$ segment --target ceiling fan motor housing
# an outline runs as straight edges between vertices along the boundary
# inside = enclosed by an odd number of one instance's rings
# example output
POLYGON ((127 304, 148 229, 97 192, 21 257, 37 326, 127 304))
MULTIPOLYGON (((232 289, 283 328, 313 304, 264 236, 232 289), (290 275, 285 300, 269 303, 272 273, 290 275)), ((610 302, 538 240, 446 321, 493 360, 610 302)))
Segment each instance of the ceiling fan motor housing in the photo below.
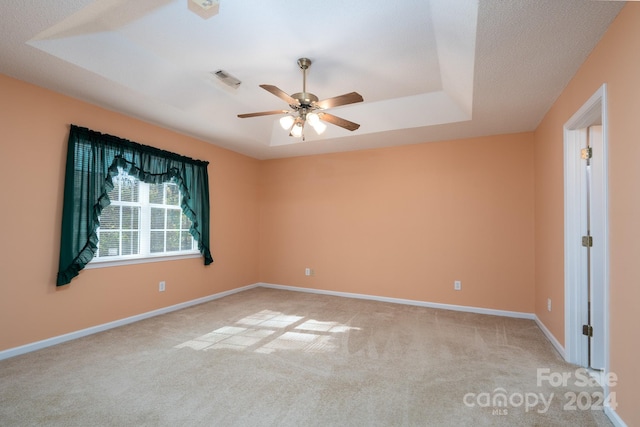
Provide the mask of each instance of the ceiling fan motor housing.
POLYGON ((311 93, 305 92, 301 92, 299 93, 295 93, 290 96, 298 101, 300 105, 290 105, 293 109, 301 108, 299 107, 306 108, 311 107, 313 103, 319 100, 317 96, 311 93))

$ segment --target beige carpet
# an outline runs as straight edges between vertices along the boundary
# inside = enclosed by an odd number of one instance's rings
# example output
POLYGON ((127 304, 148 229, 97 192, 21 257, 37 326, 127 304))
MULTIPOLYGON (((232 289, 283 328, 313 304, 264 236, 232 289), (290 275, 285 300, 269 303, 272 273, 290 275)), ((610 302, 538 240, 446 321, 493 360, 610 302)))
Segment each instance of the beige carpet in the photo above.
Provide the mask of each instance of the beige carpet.
POLYGON ((258 288, 0 362, 0 426, 479 426, 611 426, 601 409, 572 409, 566 393, 596 394, 601 389, 579 387, 573 376, 577 367, 564 363, 533 321, 262 288, 258 288), (538 387, 537 368, 549 373, 573 373, 568 385, 553 387, 545 380, 538 387), (539 396, 550 402, 547 409, 539 396), (507 398, 501 407, 500 394, 507 398))

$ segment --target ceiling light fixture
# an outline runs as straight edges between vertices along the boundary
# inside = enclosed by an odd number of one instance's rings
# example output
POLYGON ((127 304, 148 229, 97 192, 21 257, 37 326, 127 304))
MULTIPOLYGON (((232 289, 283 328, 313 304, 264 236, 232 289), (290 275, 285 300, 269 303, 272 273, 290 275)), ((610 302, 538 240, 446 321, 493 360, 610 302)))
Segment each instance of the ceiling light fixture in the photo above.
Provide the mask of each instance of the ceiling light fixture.
POLYGON ((320 113, 312 112, 306 112, 301 110, 296 112, 292 112, 293 115, 287 115, 282 117, 279 121, 282 128, 289 131, 290 136, 297 137, 305 138, 303 133, 305 124, 309 124, 315 131, 319 135, 323 134, 327 127, 326 125, 320 121, 320 113))
POLYGON ((352 92, 319 101, 317 96, 306 91, 306 73, 312 62, 307 58, 300 58, 297 63, 303 74, 303 91, 289 95, 276 86, 263 84, 259 86, 282 99, 289 105, 290 110, 274 110, 243 114, 238 114, 238 118, 246 118, 280 114, 287 114, 279 120, 281 127, 289 132, 289 136, 305 139, 304 128, 307 123, 313 128, 318 135, 323 134, 327 127, 325 121, 350 131, 356 131, 361 125, 333 115, 325 111, 327 109, 364 101, 362 96, 356 92, 352 92))
POLYGON ((297 137, 303 137, 304 140, 303 130, 304 126, 304 120, 300 118, 296 118, 290 130, 290 136, 297 137))
POLYGON ((319 136, 325 131, 327 127, 320 119, 321 112, 315 112, 320 108, 316 105, 318 99, 314 94, 306 92, 306 73, 312 61, 307 58, 299 58, 298 64, 303 73, 303 91, 290 96, 297 101, 297 104, 291 104, 290 107, 293 108, 289 115, 285 116, 280 119, 280 124, 282 128, 289 131, 289 135, 293 137, 305 139, 304 134, 304 128, 307 123, 313 128, 319 136))
POLYGON ((286 115, 288 116, 283 116, 279 121, 279 122, 281 126, 284 130, 290 130, 293 125, 295 121, 294 117, 290 115, 286 115))
POLYGON ((324 123, 320 121, 320 118, 318 113, 313 112, 307 114, 306 118, 309 124, 313 127, 316 132, 320 135, 325 131, 327 127, 324 123))

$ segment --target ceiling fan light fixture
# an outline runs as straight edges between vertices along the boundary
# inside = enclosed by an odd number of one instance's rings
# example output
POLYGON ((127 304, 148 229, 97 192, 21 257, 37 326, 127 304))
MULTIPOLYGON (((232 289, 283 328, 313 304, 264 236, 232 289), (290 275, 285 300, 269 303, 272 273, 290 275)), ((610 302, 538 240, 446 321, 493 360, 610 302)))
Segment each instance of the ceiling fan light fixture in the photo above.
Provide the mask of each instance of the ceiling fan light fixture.
POLYGON ((279 119, 280 126, 289 132, 289 136, 305 140, 304 131, 304 126, 307 121, 319 136, 328 128, 324 121, 351 131, 356 131, 361 125, 324 112, 325 109, 351 104, 363 101, 363 97, 356 92, 352 92, 330 98, 319 100, 316 95, 306 91, 306 73, 312 61, 307 58, 299 58, 298 65, 302 71, 303 79, 302 92, 290 95, 273 85, 263 84, 259 86, 287 103, 291 110, 275 110, 244 114, 237 114, 239 118, 286 114, 287 115, 279 119))
POLYGON ((314 112, 313 112, 306 114, 306 119, 309 123, 309 124, 313 126, 321 121, 318 114, 314 112))
POLYGON ((322 135, 326 129, 327 127, 327 125, 318 120, 318 122, 316 123, 311 123, 310 121, 310 124, 314 129, 318 135, 322 135))
POLYGON ((293 125, 295 121, 294 117, 290 115, 286 115, 279 120, 279 122, 281 126, 284 130, 290 130, 293 125))
POLYGON ((311 125, 318 135, 320 135, 325 131, 327 126, 323 123, 321 121, 318 113, 313 112, 306 114, 306 121, 311 125))
POLYGON ((301 119, 297 119, 291 128, 290 135, 294 137, 299 138, 303 136, 303 127, 304 123, 301 119))

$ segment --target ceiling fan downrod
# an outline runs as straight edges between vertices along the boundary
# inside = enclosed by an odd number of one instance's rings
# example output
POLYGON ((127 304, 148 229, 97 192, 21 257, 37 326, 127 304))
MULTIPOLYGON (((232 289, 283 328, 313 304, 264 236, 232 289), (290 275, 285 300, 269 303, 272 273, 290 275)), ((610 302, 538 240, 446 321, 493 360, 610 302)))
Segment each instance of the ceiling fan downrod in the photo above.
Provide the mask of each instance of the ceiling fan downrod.
POLYGON ((290 106, 296 110, 301 107, 305 108, 309 108, 313 103, 318 101, 318 97, 311 93, 306 93, 306 77, 308 69, 312 63, 311 59, 305 58, 299 58, 297 62, 299 66, 303 73, 303 92, 293 94, 290 96, 300 102, 300 106, 292 105, 290 106))
POLYGON ((303 93, 306 93, 306 76, 307 70, 313 62, 310 59, 306 58, 299 58, 297 62, 299 66, 303 73, 303 93))

